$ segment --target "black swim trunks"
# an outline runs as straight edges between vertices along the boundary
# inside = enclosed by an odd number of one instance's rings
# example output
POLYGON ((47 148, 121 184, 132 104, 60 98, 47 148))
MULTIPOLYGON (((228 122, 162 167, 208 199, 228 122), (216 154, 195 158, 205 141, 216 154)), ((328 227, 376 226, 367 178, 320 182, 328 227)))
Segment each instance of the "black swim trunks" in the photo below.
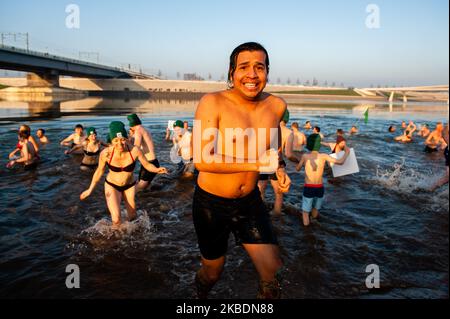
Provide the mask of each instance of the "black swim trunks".
POLYGON ((237 245, 248 244, 266 244, 279 245, 272 226, 270 216, 263 202, 258 187, 246 197, 238 199, 229 199, 216 196, 203 190, 198 185, 195 191, 193 203, 193 219, 200 250, 203 257, 208 260, 215 260, 225 255, 227 251, 229 235, 233 232, 237 245))
POLYGON ((438 152, 438 149, 436 148, 432 148, 428 146, 427 145, 424 151, 424 152, 429 153, 433 153, 438 152))
POLYGON ((24 165, 24 170, 26 171, 35 170, 37 168, 38 164, 38 162, 36 161, 32 163, 27 165, 24 165))
MULTIPOLYGON (((141 167, 139 175, 139 180, 140 180, 151 183, 157 174, 158 173, 154 173, 147 171, 141 164, 141 167)), ((160 166, 159 161, 156 159, 149 162, 159 169, 160 166)))
POLYGON ((446 162, 446 166, 449 166, 449 147, 446 147, 444 151, 444 154, 446 162))
POLYGON ((272 174, 260 174, 259 181, 267 181, 269 180, 278 181, 278 178, 276 173, 272 174))

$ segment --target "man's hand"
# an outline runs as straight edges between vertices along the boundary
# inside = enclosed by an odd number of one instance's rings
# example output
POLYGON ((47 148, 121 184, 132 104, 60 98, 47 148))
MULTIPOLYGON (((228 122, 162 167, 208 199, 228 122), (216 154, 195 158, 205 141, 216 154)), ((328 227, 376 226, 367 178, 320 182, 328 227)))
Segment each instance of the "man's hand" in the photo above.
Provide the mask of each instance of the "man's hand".
POLYGON ((157 169, 157 171, 158 169, 157 174, 168 174, 168 170, 166 168, 162 167, 161 167, 157 169))
POLYGON ((285 168, 279 168, 276 172, 276 173, 278 180, 279 188, 282 193, 288 193, 291 185, 291 180, 287 174, 285 168))
POLYGON ((264 155, 260 157, 259 162, 259 172, 265 174, 274 174, 277 170, 279 164, 278 163, 278 153, 275 149, 271 149, 266 151, 264 155))

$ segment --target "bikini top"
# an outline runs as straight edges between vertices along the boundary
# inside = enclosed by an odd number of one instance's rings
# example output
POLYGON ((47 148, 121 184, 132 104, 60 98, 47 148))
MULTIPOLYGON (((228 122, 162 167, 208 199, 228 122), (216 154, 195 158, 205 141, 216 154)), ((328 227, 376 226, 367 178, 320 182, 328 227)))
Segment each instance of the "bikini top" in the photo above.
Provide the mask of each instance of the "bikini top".
POLYGON ((336 143, 336 144, 332 152, 332 154, 337 154, 337 149, 339 144, 336 143))
POLYGON ((127 147, 128 151, 132 160, 133 160, 133 163, 125 167, 120 167, 112 166, 111 163, 112 160, 114 155, 114 148, 110 159, 110 160, 107 164, 110 170, 114 172, 130 172, 130 173, 134 172, 135 166, 136 166, 136 162, 132 155, 131 151, 129 149, 127 145, 127 147))
POLYGON ((91 152, 84 150, 84 154, 87 156, 94 157, 92 156, 96 156, 100 154, 100 148, 97 148, 99 149, 95 152, 91 152))

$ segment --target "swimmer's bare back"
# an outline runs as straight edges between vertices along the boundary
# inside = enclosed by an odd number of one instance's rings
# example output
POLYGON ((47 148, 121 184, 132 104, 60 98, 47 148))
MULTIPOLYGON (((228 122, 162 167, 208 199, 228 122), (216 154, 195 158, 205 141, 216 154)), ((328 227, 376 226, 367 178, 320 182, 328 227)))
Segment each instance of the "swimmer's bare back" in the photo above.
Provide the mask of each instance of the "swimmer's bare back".
POLYGON ((141 149, 144 154, 144 155, 148 161, 152 161, 156 159, 156 156, 154 148, 154 144, 152 136, 150 132, 146 130, 143 126, 141 126, 136 130, 135 134, 135 138, 134 145, 141 148, 141 149))

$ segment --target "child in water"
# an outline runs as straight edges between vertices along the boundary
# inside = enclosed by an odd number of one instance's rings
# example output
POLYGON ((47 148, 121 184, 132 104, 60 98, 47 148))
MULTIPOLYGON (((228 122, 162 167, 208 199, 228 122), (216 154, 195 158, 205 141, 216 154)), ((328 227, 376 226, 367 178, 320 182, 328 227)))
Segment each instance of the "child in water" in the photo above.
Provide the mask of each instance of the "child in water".
POLYGON ((297 166, 297 171, 301 171, 302 167, 305 166, 305 183, 303 195, 302 212, 303 210, 303 223, 305 227, 310 226, 310 215, 312 212, 312 216, 315 220, 319 215, 319 211, 323 205, 324 194, 323 175, 326 162, 333 163, 339 165, 344 164, 350 152, 350 150, 346 145, 344 150, 346 154, 340 159, 335 159, 327 154, 319 153, 321 146, 321 138, 319 134, 313 134, 307 138, 307 149, 312 152, 303 156, 300 162, 297 166))

